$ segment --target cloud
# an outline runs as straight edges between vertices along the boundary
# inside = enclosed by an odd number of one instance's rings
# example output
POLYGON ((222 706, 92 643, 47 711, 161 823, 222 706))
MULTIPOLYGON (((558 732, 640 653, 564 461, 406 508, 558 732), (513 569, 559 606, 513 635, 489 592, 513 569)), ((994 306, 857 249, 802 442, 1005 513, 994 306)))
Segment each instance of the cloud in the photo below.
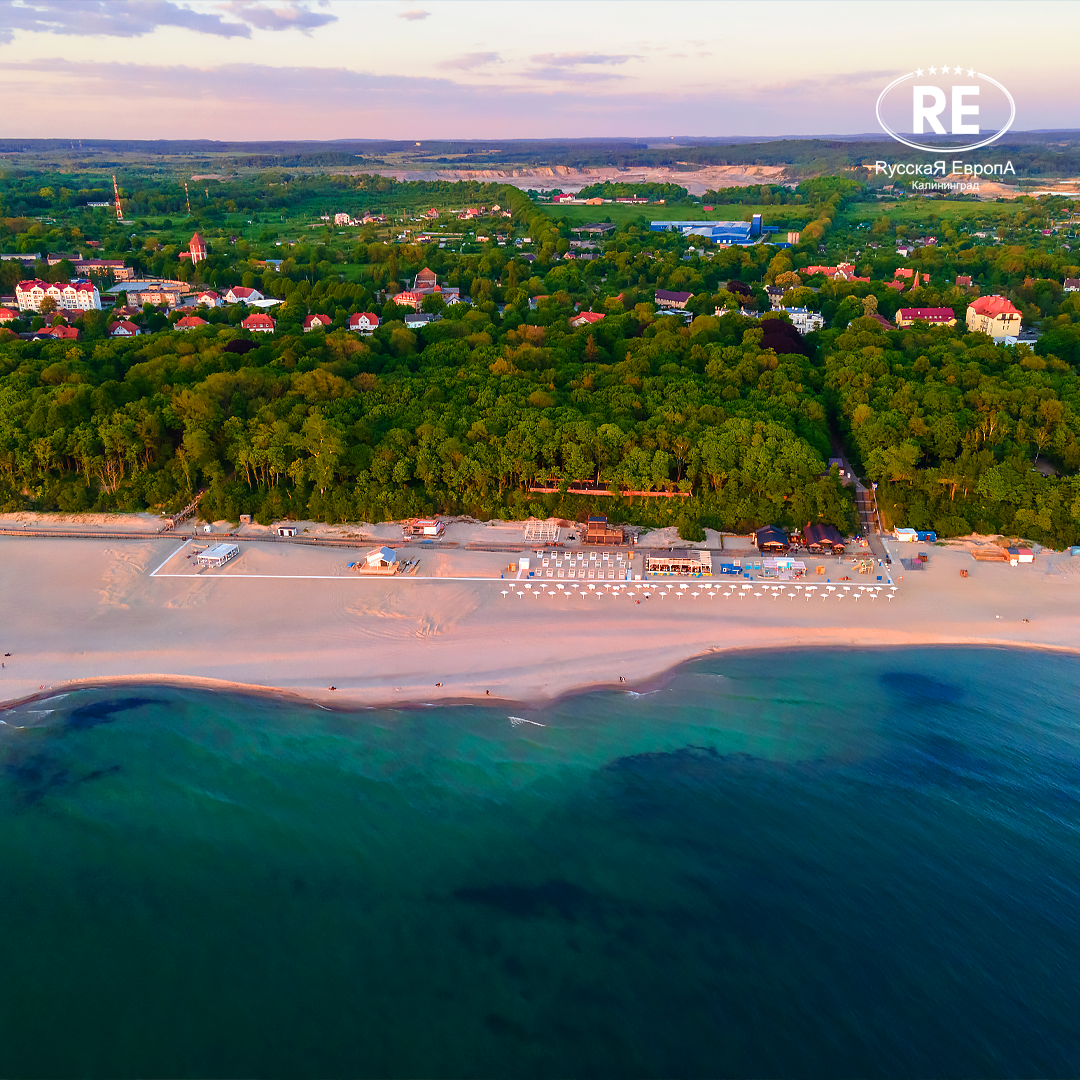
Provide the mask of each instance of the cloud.
POLYGON ((220 14, 193 10, 171 0, 9 0, 0 4, 0 43, 11 42, 16 30, 78 36, 137 37, 152 33, 161 27, 176 27, 214 36, 250 38, 252 29, 269 30, 299 29, 305 32, 335 20, 336 16, 314 12, 306 5, 293 0, 277 5, 261 3, 256 0, 233 0, 220 6, 222 10, 233 16, 231 20, 220 14))
POLYGON ((220 7, 255 29, 274 31, 297 29, 308 34, 313 29, 338 20, 336 15, 314 12, 306 4, 292 0, 276 5, 272 5, 253 0, 229 0, 220 7))
POLYGON ((532 55, 530 61, 548 68, 571 68, 586 65, 618 65, 639 57, 628 54, 621 55, 575 53, 549 54, 532 55))
POLYGON ((403 12, 399 13, 397 17, 410 21, 414 21, 423 20, 430 17, 431 13, 421 9, 410 9, 403 12))
POLYGON ((501 58, 497 52, 477 52, 467 54, 441 62, 437 65, 440 69, 468 71, 496 62, 501 58))

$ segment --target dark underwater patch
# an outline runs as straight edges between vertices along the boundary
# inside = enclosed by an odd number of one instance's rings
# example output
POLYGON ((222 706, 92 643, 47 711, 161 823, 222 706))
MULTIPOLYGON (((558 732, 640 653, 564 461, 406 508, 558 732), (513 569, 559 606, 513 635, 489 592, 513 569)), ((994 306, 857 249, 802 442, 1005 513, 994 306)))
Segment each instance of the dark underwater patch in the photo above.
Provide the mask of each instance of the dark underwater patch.
POLYGON ((103 724, 111 723, 116 714, 149 705, 161 703, 155 698, 129 697, 115 700, 100 701, 81 706, 72 711, 67 718, 66 725, 69 729, 84 730, 103 724))
POLYGON ((939 704, 952 704, 960 701, 964 694, 963 689, 954 684, 941 681, 931 676, 911 671, 892 671, 880 674, 880 682, 889 690, 912 703, 939 704))
POLYGON ((48 753, 39 753, 18 760, 10 761, 3 767, 3 777, 17 790, 19 802, 24 806, 36 804, 48 795, 115 774, 122 768, 119 764, 95 770, 81 776, 73 776, 68 768, 61 763, 55 755, 48 753))
POLYGON ((596 910, 596 901, 585 889, 563 879, 552 879, 542 884, 534 886, 503 884, 485 886, 467 886, 455 890, 453 895, 456 899, 491 907, 518 918, 539 918, 555 915, 569 921, 574 921, 596 910))

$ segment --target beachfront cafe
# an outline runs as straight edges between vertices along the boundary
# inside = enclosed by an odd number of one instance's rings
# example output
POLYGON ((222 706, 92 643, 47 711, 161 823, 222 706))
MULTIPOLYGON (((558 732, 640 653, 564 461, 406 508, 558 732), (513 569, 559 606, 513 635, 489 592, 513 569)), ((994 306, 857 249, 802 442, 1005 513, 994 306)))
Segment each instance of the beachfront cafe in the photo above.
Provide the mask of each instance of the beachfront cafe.
POLYGON ((712 576, 711 554, 706 550, 688 549, 674 549, 645 555, 645 566, 646 574, 665 576, 712 576))
POLYGON ((766 526, 757 530, 755 534, 755 542, 759 552, 763 554, 767 553, 771 555, 786 553, 789 549, 787 534, 777 526, 766 526))
POLYGON ((845 544, 839 532, 834 526, 826 524, 808 524, 803 530, 803 537, 806 548, 813 553, 843 555, 845 548, 845 544))
POLYGON ((220 543, 197 553, 196 560, 201 566, 212 568, 221 567, 239 555, 239 549, 236 544, 220 543))

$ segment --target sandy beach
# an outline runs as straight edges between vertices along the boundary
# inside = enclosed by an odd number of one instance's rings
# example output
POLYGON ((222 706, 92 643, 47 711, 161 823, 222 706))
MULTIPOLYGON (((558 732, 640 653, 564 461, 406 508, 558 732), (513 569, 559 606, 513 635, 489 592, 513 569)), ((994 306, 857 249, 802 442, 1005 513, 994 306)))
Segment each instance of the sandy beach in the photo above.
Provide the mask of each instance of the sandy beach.
MULTIPOLYGON (((234 561, 216 570, 199 569, 191 553, 215 539, 200 533, 195 540, 169 535, 121 539, 0 536, 0 594, 4 616, 0 633, 0 701, 9 703, 79 685, 112 681, 183 682, 209 686, 280 690, 339 707, 492 698, 528 705, 597 685, 647 686, 680 662, 711 650, 821 646, 893 646, 940 643, 1080 649, 1080 558, 1043 551, 1030 566, 978 563, 962 548, 887 543, 894 562, 861 576, 850 559, 809 559, 804 588, 765 589, 759 573, 751 580, 717 575, 711 581, 631 580, 572 580, 558 576, 520 580, 507 569, 522 554, 536 556, 522 541, 521 524, 451 524, 443 542, 403 544, 399 525, 364 526, 362 535, 393 545, 403 560, 417 559, 416 574, 367 578, 346 567, 366 551, 272 542, 256 525, 234 561), (898 557, 916 554, 916 547, 930 556, 923 570, 904 570, 898 557)), ((728 538, 713 563, 752 555, 745 542, 728 538)), ((646 545, 671 538, 651 533, 635 551, 638 571, 646 545)), ((335 530, 301 525, 312 535, 335 536, 335 530)))

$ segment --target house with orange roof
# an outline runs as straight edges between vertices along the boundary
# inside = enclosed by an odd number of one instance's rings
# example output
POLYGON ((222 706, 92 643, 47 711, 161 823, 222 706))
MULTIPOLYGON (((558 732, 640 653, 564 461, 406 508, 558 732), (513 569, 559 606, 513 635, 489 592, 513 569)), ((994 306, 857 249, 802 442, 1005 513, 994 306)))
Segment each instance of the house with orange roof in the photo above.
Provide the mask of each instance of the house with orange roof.
POLYGON ((978 297, 967 308, 966 321, 967 329, 972 332, 979 332, 987 334, 997 341, 1018 335, 1022 327, 1022 314, 1008 299, 997 295, 978 297))
POLYGON ((303 330, 305 334, 317 329, 328 330, 332 327, 332 319, 326 315, 314 314, 309 314, 305 319, 303 325, 303 330))
POLYGON ((174 329, 184 331, 195 329, 208 325, 207 321, 197 316, 185 316, 178 320, 174 325, 174 329))

